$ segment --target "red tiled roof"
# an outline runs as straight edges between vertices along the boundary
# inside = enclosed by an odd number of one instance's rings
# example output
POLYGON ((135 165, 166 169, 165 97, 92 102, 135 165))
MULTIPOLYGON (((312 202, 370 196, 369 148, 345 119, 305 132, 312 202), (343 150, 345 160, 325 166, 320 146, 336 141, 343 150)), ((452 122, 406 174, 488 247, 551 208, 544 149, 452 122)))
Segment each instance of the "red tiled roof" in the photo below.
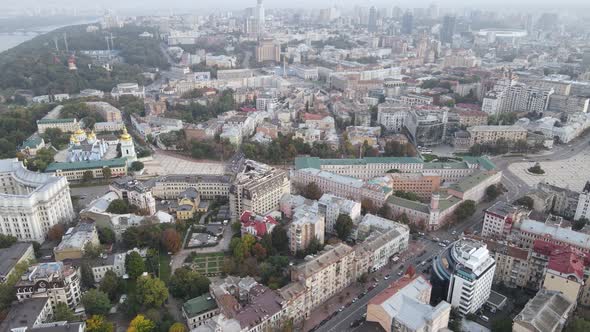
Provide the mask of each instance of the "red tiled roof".
POLYGON ((549 269, 565 274, 569 275, 574 274, 581 280, 583 278, 583 274, 584 266, 583 261, 584 257, 576 250, 572 248, 567 248, 565 249, 556 249, 551 255, 548 265, 548 269, 549 269))
POLYGON ((559 246, 559 245, 548 242, 541 239, 538 239, 534 241, 533 246, 533 251, 541 254, 547 256, 551 255, 551 253, 555 250, 559 248, 564 248, 563 246, 559 246))
POLYGON ((508 247, 508 255, 522 260, 527 260, 528 256, 528 250, 522 249, 517 247, 509 246, 508 247))

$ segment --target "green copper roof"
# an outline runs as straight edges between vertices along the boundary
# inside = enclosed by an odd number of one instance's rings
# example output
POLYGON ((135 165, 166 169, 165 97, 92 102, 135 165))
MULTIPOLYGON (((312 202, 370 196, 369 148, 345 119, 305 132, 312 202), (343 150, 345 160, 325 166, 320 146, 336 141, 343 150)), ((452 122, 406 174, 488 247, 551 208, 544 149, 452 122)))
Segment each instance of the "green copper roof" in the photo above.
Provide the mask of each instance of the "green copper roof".
POLYGON ((66 118, 62 119, 43 119, 37 120, 37 124, 41 124, 60 123, 71 123, 76 122, 76 119, 72 118, 66 118))
POLYGON ((421 212, 427 214, 429 213, 429 206, 426 204, 419 202, 409 200, 395 196, 391 195, 387 200, 387 202, 393 205, 396 205, 421 212))
POLYGON ((449 188, 456 190, 460 192, 464 192, 474 187, 480 183, 484 181, 495 174, 489 174, 481 172, 477 172, 460 180, 457 182, 450 185, 449 188))
POLYGON ((54 172, 58 170, 66 171, 75 170, 94 169, 104 167, 122 167, 126 165, 127 159, 123 158, 115 158, 117 159, 103 160, 92 161, 74 162, 59 162, 51 163, 44 172, 54 172))
POLYGON ((321 159, 317 157, 299 157, 295 159, 296 169, 309 168, 313 168, 320 169, 322 165, 362 165, 384 163, 389 163, 408 164, 415 163, 420 164, 424 162, 420 159, 415 157, 367 157, 359 159, 346 158, 344 159, 321 159))
POLYGON ((189 300, 183 304, 183 308, 188 317, 193 317, 199 314, 213 310, 217 308, 217 305, 215 300, 211 298, 209 294, 206 294, 189 300))
POLYGON ((486 157, 482 157, 464 156, 463 159, 465 161, 472 164, 479 164, 482 169, 488 170, 492 170, 496 169, 496 165, 489 159, 486 157))

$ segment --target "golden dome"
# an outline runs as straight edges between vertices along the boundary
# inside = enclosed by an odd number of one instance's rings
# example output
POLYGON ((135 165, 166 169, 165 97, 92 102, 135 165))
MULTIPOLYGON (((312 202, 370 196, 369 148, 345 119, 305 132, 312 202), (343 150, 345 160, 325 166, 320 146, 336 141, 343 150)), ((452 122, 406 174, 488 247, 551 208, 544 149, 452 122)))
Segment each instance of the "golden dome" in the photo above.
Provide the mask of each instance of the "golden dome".
POLYGON ((80 128, 76 130, 74 134, 77 135, 82 135, 84 134, 85 136, 85 132, 81 129, 80 128))
POLYGON ((95 133, 93 132, 95 131, 90 131, 87 136, 89 139, 95 139, 96 137, 95 133))
POLYGON ((79 141, 76 137, 77 136, 71 135, 70 138, 70 143, 76 144, 80 142, 79 141))
POLYGON ((129 141, 133 138, 130 137, 132 136, 128 134, 126 127, 124 127, 123 130, 123 132, 121 136, 120 135, 120 139, 125 141, 129 141))

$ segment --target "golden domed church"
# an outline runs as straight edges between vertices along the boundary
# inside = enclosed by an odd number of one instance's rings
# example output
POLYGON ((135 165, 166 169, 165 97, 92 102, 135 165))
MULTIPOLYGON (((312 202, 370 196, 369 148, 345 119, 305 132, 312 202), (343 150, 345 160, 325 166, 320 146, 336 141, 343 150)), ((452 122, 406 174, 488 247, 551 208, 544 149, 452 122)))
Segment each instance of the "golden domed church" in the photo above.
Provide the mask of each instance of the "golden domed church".
POLYGON ((107 152, 108 144, 102 140, 98 140, 93 130, 88 133, 81 129, 77 129, 70 137, 70 143, 68 149, 67 161, 72 162, 101 160, 107 152))
POLYGON ((127 159, 127 165, 130 166, 132 162, 137 160, 137 158, 132 137, 127 131, 125 126, 119 140, 120 144, 121 152, 121 157, 127 159))

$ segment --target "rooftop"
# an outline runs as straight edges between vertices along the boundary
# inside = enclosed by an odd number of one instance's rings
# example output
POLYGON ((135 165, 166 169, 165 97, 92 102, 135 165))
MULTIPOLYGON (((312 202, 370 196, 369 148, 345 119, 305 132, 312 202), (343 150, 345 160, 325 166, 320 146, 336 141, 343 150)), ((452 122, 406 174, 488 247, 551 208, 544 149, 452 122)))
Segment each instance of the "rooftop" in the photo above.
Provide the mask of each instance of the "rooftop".
POLYGON ((322 270, 328 266, 338 261, 352 252, 354 248, 342 243, 340 243, 333 247, 327 245, 324 251, 320 253, 312 259, 297 266, 292 270, 297 274, 305 278, 309 277, 322 270))
POLYGON ((502 201, 497 201, 497 202, 492 205, 492 206, 485 210, 486 213, 490 213, 495 215, 499 217, 505 218, 509 216, 517 210, 518 209, 514 206, 506 202, 502 201))
POLYGON ((57 252, 69 249, 83 249, 86 244, 94 240, 97 236, 96 229, 94 223, 88 223, 80 222, 76 227, 70 228, 62 238, 60 244, 53 251, 57 252))
POLYGON ((0 249, 0 277, 6 277, 10 273, 17 263, 25 254, 29 249, 32 250, 32 244, 30 243, 19 242, 7 248, 0 249))
POLYGON ((127 162, 126 158, 114 158, 116 159, 104 160, 87 161, 77 162, 56 162, 52 163, 46 168, 45 172, 56 172, 57 170, 68 171, 73 170, 77 170, 94 169, 102 167, 125 167, 127 162))
POLYGON ((208 293, 192 299, 186 301, 183 305, 183 309, 186 314, 189 318, 199 315, 199 314, 213 310, 217 308, 217 303, 208 293))
POLYGON ((463 193, 475 187, 489 178, 496 174, 492 174, 483 172, 477 172, 462 179, 457 182, 450 185, 449 188, 456 190, 463 193))
POLYGON ((540 235, 543 237, 548 237, 555 241, 559 241, 578 247, 588 249, 590 248, 590 235, 572 230, 571 228, 564 228, 548 224, 538 221, 530 219, 526 219, 521 222, 520 229, 523 231, 540 235))
POLYGON ((26 301, 16 303, 11 306, 7 316, 0 325, 0 332, 6 332, 14 331, 18 328, 25 327, 27 330, 32 328, 40 315, 43 309, 49 300, 46 296, 41 298, 31 298, 26 301))
POLYGON ((74 118, 55 119, 48 119, 44 118, 44 119, 37 120, 37 124, 47 124, 66 123, 74 123, 78 121, 74 118))
POLYGON ((514 318, 514 322, 528 326, 532 330, 547 332, 554 332, 561 331, 565 323, 567 318, 573 309, 574 304, 571 302, 560 292, 545 290, 540 290, 533 299, 529 300, 524 309, 514 318))

